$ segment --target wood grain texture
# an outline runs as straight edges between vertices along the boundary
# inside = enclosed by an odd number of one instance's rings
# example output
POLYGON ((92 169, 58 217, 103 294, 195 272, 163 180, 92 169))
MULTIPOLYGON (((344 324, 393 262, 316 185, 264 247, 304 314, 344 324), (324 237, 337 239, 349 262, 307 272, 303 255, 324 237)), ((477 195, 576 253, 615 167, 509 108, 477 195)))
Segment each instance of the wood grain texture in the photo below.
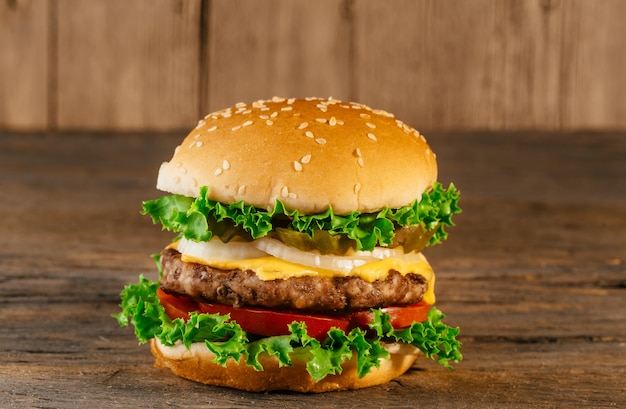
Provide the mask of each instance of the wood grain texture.
POLYGON ((58 129, 169 129, 179 127, 191 127, 197 120, 200 93, 198 87, 199 69, 198 46, 200 1, 102 0, 92 1, 58 0, 58 47, 57 51, 58 71, 56 112, 58 129))
POLYGON ((421 1, 395 1, 391 11, 389 2, 355 1, 355 75, 358 79, 355 88, 356 98, 370 104, 383 106, 422 129, 555 129, 616 128, 626 112, 626 106, 620 101, 626 80, 623 50, 626 46, 626 36, 621 33, 624 3, 607 1, 522 1, 479 0, 464 2, 427 0, 421 1))
POLYGON ((238 101, 251 101, 270 98, 275 95, 301 97, 310 96, 348 98, 350 91, 350 49, 351 45, 349 11, 343 1, 329 0, 310 2, 287 2, 280 0, 254 2, 244 1, 213 1, 208 11, 210 15, 206 41, 209 58, 207 67, 208 89, 203 102, 208 112, 234 105, 238 101))
POLYGON ((626 27, 623 23, 626 5, 622 0, 415 0, 376 1, 326 0, 313 2, 280 0, 257 2, 242 0, 160 0, 156 1, 4 0, 0 6, 0 129, 62 129, 166 130, 185 129, 206 113, 243 101, 280 95, 333 97, 358 101, 390 111, 421 130, 626 130, 626 27))
POLYGON ((619 0, 605 0, 598 2, 580 0, 564 10, 563 43, 561 51, 563 58, 563 65, 560 71, 563 83, 563 91, 560 96, 563 106, 563 121, 569 129, 623 129, 626 115, 626 107, 623 102, 626 91, 626 34, 622 33, 624 29, 623 18, 626 14, 626 3, 619 0))
POLYGON ((147 345, 139 346, 130 328, 121 329, 109 315, 118 311, 119 291, 141 273, 154 280, 158 276, 149 255, 160 250, 173 237, 139 214, 140 202, 158 196, 154 186, 158 167, 182 138, 182 134, 95 133, 49 134, 0 134, 0 235, 0 401, 11 407, 108 407, 367 408, 455 408, 459 407, 516 408, 623 407, 626 403, 624 380, 626 373, 626 193, 620 184, 626 177, 626 136, 622 133, 446 133, 428 134, 429 142, 438 156, 442 183, 453 181, 460 188, 463 211, 445 243, 429 248, 426 254, 437 273, 437 303, 449 324, 461 326, 464 360, 449 371, 421 357, 407 374, 387 385, 358 391, 311 395, 288 393, 255 394, 201 385, 172 376, 167 370, 153 368, 147 345))
POLYGON ((49 76, 54 74, 54 69, 50 66, 49 55, 50 48, 49 37, 49 16, 50 8, 48 2, 44 2, 38 7, 34 7, 25 1, 1 1, 0 6, 0 129, 46 129, 49 125, 49 76))

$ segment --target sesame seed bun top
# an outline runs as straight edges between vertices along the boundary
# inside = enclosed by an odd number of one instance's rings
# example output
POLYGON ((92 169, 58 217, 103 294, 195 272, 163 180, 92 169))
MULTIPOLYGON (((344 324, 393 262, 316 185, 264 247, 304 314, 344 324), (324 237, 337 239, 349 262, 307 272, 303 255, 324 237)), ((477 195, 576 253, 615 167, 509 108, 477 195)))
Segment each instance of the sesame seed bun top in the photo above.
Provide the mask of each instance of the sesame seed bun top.
POLYGON ((437 180, 436 157, 423 137, 415 130, 384 111, 374 110, 364 105, 332 99, 288 99, 275 97, 266 101, 256 101, 251 104, 239 103, 233 107, 207 115, 176 149, 171 160, 162 164, 158 174, 157 189, 196 198, 201 186, 210 186, 209 196, 213 200, 228 203, 240 200, 260 208, 271 209, 278 198, 290 209, 298 209, 303 215, 324 212, 330 204, 336 214, 346 214, 353 211, 370 212, 387 206, 395 208, 407 205, 417 198, 437 180))

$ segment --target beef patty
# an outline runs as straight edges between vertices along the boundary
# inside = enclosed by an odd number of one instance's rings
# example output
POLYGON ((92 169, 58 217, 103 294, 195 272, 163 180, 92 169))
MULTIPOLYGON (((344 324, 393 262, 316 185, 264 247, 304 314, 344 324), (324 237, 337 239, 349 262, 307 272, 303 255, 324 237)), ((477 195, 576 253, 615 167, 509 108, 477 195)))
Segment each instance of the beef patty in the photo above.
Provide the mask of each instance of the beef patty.
POLYGON ((308 276, 266 281, 259 279, 252 270, 223 270, 200 264, 183 262, 180 253, 174 249, 165 249, 161 255, 162 273, 161 286, 165 292, 169 293, 189 296, 198 301, 236 306, 253 306, 280 309, 292 309, 312 311, 339 311, 344 312, 353 310, 394 305, 406 305, 420 302, 427 287, 426 278, 417 274, 403 275, 392 269, 385 280, 378 280, 371 283, 357 277, 320 277, 308 276))

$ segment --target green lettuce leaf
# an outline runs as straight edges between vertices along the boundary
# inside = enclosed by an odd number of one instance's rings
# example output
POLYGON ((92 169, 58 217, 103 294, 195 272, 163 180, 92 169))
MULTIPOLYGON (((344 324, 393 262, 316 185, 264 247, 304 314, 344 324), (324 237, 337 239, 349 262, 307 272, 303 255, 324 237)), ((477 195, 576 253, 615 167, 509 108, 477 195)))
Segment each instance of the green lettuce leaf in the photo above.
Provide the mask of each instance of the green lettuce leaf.
POLYGON ((397 330, 390 324, 388 315, 383 313, 379 310, 372 310, 375 316, 374 321, 369 325, 376 332, 379 337, 411 344, 421 350, 425 357, 434 359, 437 363, 449 368, 450 366, 449 361, 458 362, 462 360, 462 355, 460 351, 461 344, 456 338, 459 333, 459 328, 452 328, 443 323, 442 320, 445 316, 441 311, 434 307, 429 310, 427 316, 427 320, 423 322, 415 322, 408 328, 397 330))
POLYGON ((156 294, 158 283, 148 280, 141 274, 139 283, 126 285, 120 295, 122 301, 120 305, 122 311, 112 316, 117 319, 119 325, 123 327, 132 324, 135 330, 135 334, 140 343, 144 343, 163 332, 162 324, 169 319, 160 303, 156 294))
POLYGON ((244 355, 248 357, 246 362, 248 366, 252 366, 259 371, 263 370, 259 360, 260 353, 266 353, 270 355, 274 355, 278 360, 280 367, 285 366, 291 366, 292 364, 291 356, 294 350, 291 344, 291 338, 286 336, 271 336, 263 339, 263 342, 254 342, 249 344, 244 355))
MULTIPOLYGON (((428 232, 428 245, 434 245, 448 238, 445 226, 453 226, 452 215, 462 212, 458 206, 459 192, 452 183, 446 190, 438 181, 429 192, 424 192, 421 198, 414 201, 409 205, 398 209, 385 208, 375 213, 363 213, 355 212, 345 215, 336 215, 330 206, 325 212, 311 215, 300 214, 297 210, 289 211, 281 200, 277 200, 272 211, 261 209, 246 204, 242 201, 225 204, 208 199, 209 187, 200 188, 199 197, 195 199, 179 195, 170 195, 143 202, 142 214, 150 215, 154 223, 161 223, 164 229, 180 233, 185 238, 197 241, 207 241, 215 235, 225 242, 237 238, 248 240, 263 237, 282 228, 305 234, 314 239, 317 232, 323 231, 350 239, 356 250, 371 250, 378 246, 387 246, 394 245, 395 231, 403 227, 421 225, 423 231, 428 232)), ((327 254, 330 241, 321 234, 317 245, 316 240, 306 241, 305 246, 316 245, 327 254)), ((339 246, 340 240, 333 244, 339 246)), ((284 232, 278 236, 285 236, 284 232)))
POLYGON ((461 361, 460 342, 456 339, 459 329, 449 327, 442 322, 443 314, 435 308, 430 309, 427 321, 413 324, 408 328, 396 330, 389 324, 389 315, 378 309, 372 309, 374 318, 370 326, 376 336, 356 328, 347 333, 337 328, 330 329, 326 340, 321 342, 309 336, 304 323, 294 322, 289 327, 290 335, 266 337, 251 342, 246 332, 227 315, 191 313, 186 322, 181 319, 171 319, 167 316, 156 295, 158 284, 140 276, 139 283, 126 285, 121 294, 121 312, 113 315, 122 327, 132 324, 139 342, 144 343, 154 337, 168 347, 180 342, 189 348, 192 343, 204 343, 208 349, 216 355, 215 362, 224 366, 230 358, 238 362, 243 358, 248 366, 263 370, 258 356, 265 353, 276 356, 281 366, 291 366, 294 359, 303 360, 310 375, 317 381, 330 374, 341 373, 341 364, 356 354, 359 377, 364 376, 380 364, 380 360, 388 358, 390 353, 381 346, 381 341, 404 342, 416 346, 428 357, 447 367, 450 361, 457 362, 461 361))

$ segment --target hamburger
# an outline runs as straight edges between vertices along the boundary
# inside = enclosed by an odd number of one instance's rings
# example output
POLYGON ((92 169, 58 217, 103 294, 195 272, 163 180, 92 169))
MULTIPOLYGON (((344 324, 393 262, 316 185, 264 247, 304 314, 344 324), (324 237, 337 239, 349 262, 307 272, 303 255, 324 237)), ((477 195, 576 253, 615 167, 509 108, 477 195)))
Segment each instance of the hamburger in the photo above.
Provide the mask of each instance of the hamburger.
POLYGON ((149 342, 156 366, 170 369, 174 374, 198 382, 250 391, 292 390, 306 393, 362 388, 386 383, 407 371, 421 354, 447 367, 462 359, 457 329, 442 323, 443 314, 435 306, 435 274, 421 251, 446 239, 453 215, 459 212, 459 192, 452 183, 446 188, 438 182, 436 157, 421 134, 389 113, 352 102, 314 98, 275 98, 244 103, 205 116, 175 150, 172 158, 158 169, 157 188, 167 194, 144 202, 142 212, 176 236, 157 256, 158 282, 140 276, 139 281, 123 288, 120 313, 114 315, 122 327, 131 324, 140 343, 149 342))

